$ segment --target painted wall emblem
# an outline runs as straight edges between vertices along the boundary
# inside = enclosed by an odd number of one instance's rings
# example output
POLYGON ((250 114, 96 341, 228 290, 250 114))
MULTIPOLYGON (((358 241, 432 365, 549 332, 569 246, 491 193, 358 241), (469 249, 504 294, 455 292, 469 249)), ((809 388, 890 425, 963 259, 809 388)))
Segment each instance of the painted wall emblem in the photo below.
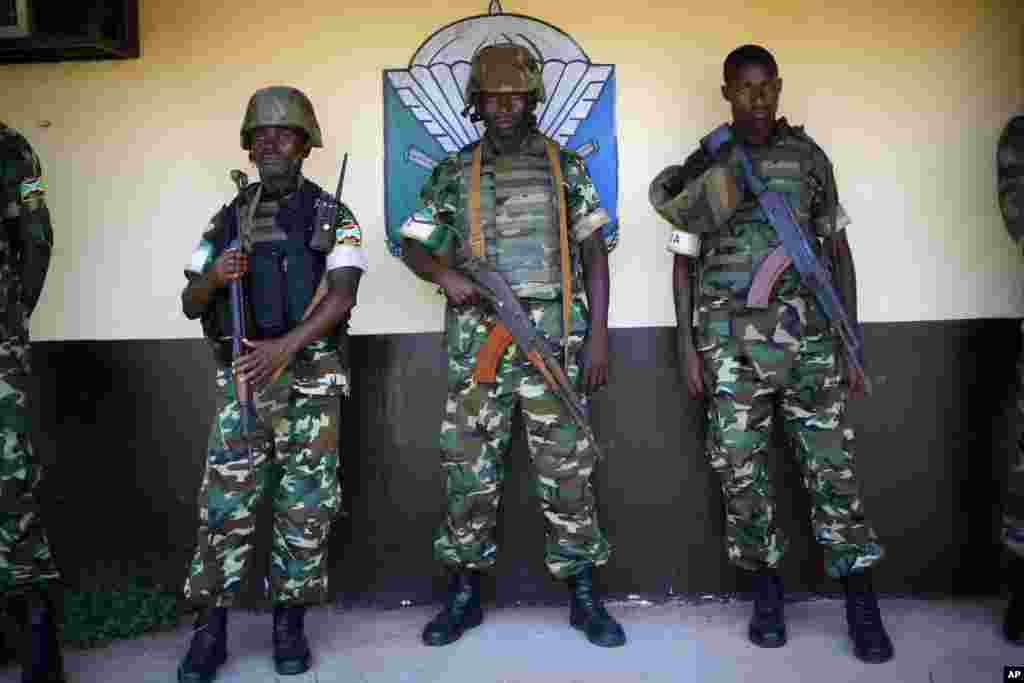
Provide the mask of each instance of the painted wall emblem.
POLYGON ((461 114, 465 107, 464 94, 473 55, 483 46, 511 42, 530 48, 542 65, 548 99, 535 110, 541 132, 583 156, 612 222, 605 227, 605 239, 616 239, 618 228, 618 162, 615 116, 615 65, 593 63, 572 37, 555 27, 533 17, 502 13, 498 2, 491 2, 490 14, 468 17, 445 26, 426 39, 413 56, 407 68, 385 70, 383 79, 385 162, 385 212, 389 251, 399 256, 397 237, 402 221, 416 209, 420 189, 438 161, 479 139, 484 130, 482 123, 472 123, 461 114))

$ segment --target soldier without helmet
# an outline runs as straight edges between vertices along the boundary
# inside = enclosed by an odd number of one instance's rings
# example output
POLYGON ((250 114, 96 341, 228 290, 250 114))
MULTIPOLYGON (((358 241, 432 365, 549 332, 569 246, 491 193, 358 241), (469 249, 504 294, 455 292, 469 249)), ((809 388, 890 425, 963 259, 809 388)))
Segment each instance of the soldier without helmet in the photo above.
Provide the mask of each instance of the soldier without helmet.
POLYGON ((779 408, 811 494, 814 536, 825 548, 825 573, 842 581, 846 594, 846 615, 857 658, 878 663, 893 657, 893 646, 883 626, 872 582, 872 569, 884 554, 865 512, 855 471, 854 434, 846 419, 847 396, 863 394, 864 384, 808 286, 792 264, 768 269, 774 279, 759 294, 761 274, 782 247, 782 238, 745 177, 744 155, 767 190, 789 204, 797 229, 819 258, 829 264, 838 294, 856 330, 856 281, 846 229, 850 221, 839 202, 830 160, 806 132, 776 117, 782 83, 774 57, 761 46, 748 45, 736 49, 725 59, 722 95, 732 108, 731 141, 711 150, 712 135, 682 164, 668 167, 650 183, 651 204, 674 228, 667 248, 675 254, 673 275, 681 368, 690 397, 706 402, 707 456, 721 478, 726 510, 726 547, 730 562, 751 573, 756 599, 748 633, 750 640, 761 647, 781 647, 787 642, 782 582, 777 570, 786 549, 786 539, 774 521, 774 494, 766 462, 774 409, 779 408))

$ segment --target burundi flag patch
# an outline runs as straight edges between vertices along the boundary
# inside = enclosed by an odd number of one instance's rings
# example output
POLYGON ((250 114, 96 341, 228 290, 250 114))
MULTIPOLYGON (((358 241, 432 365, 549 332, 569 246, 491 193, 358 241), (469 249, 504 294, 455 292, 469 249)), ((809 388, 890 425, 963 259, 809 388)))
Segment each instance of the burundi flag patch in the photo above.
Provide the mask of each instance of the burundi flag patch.
POLYGON ((46 183, 44 178, 41 176, 27 179, 20 183, 18 188, 19 196, 22 201, 35 197, 43 197, 46 193, 46 183))
POLYGON ((360 226, 354 223, 348 223, 340 226, 337 231, 337 245, 362 246, 362 234, 360 226))

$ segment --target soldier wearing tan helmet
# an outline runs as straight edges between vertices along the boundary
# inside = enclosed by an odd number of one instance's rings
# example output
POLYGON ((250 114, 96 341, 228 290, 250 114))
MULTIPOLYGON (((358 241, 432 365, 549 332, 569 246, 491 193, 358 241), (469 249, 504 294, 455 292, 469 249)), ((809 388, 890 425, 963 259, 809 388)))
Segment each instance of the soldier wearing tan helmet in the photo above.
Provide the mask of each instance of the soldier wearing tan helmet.
POLYGON ((609 615, 594 592, 594 569, 608 561, 610 545, 598 523, 590 477, 597 462, 593 446, 583 436, 545 380, 515 345, 500 337, 494 311, 482 303, 474 284, 451 267, 469 254, 487 260, 507 281, 536 326, 556 348, 564 343, 567 375, 589 394, 606 384, 608 372, 608 250, 601 227, 610 222, 581 158, 540 133, 532 110, 546 99, 541 67, 527 48, 507 43, 482 48, 474 58, 465 96, 467 115, 485 124, 483 138, 438 164, 422 190, 420 207, 402 226, 404 261, 420 278, 439 285, 447 298, 446 327, 448 394, 440 441, 442 466, 446 479, 447 513, 434 539, 435 556, 451 572, 448 596, 444 610, 424 628, 423 639, 427 645, 446 645, 482 621, 480 573, 495 564, 498 549, 494 535, 502 485, 502 461, 512 437, 511 422, 516 403, 521 404, 542 512, 547 522, 546 564, 554 577, 568 581, 571 598, 570 622, 598 646, 617 646, 626 642, 622 627, 609 615))
POLYGON ((274 610, 273 638, 275 669, 283 676, 307 671, 312 657, 303 631, 305 607, 327 599, 327 541, 330 525, 340 506, 337 445, 340 427, 340 396, 348 394, 348 372, 343 351, 347 321, 355 304, 359 280, 367 265, 359 226, 349 208, 300 173, 311 148, 324 146, 311 102, 302 92, 290 87, 268 87, 253 94, 241 127, 241 145, 259 172, 260 182, 241 186, 238 196, 214 215, 184 272, 189 281, 182 294, 183 311, 189 319, 200 318, 217 360, 218 409, 209 438, 200 501, 198 542, 185 587, 186 597, 200 608, 190 649, 178 670, 179 682, 210 682, 226 658, 227 609, 234 603, 253 559, 254 511, 263 495, 271 499, 274 510, 270 580, 274 610), (248 353, 233 362, 231 344, 233 325, 228 285, 240 280, 248 303, 244 331, 248 353), (243 434, 236 378, 253 390, 257 425, 250 435, 243 434))

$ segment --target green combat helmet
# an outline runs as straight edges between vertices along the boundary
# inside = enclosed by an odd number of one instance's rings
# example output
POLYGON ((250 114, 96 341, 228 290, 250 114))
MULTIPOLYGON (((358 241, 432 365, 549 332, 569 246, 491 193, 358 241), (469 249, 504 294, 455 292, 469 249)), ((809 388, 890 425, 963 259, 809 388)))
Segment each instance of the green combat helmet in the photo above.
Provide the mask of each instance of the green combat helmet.
POLYGON ((270 86, 256 91, 250 98, 240 131, 241 148, 248 151, 251 147, 249 135, 253 129, 266 126, 279 126, 299 129, 305 132, 312 147, 323 147, 321 130, 318 124, 312 104, 306 95, 296 88, 285 86, 270 86))
POLYGON ((475 54, 472 61, 470 77, 466 86, 465 99, 467 105, 463 115, 475 107, 480 93, 526 93, 534 100, 533 105, 546 101, 546 93, 540 64, 527 48, 510 43, 503 43, 484 47, 475 54))

